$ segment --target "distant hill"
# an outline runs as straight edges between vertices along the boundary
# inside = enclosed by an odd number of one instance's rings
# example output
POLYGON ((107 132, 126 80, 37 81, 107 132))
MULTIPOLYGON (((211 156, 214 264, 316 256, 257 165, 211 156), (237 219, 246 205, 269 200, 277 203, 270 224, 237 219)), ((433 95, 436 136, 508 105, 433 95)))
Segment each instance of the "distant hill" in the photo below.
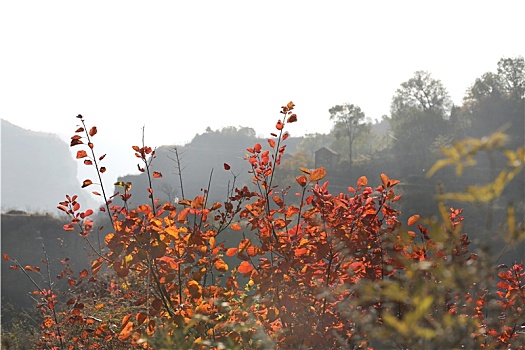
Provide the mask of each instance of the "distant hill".
MULTIPOLYGON (((233 179, 231 172, 224 170, 224 163, 229 163, 233 172, 238 176, 235 188, 251 183, 252 176, 247 172, 251 169, 249 163, 243 159, 247 153, 246 149, 259 142, 266 149, 270 149, 266 138, 256 137, 253 129, 244 127, 226 127, 219 131, 213 131, 209 129, 204 134, 197 134, 190 143, 183 146, 161 146, 156 151, 156 156, 152 164, 152 170, 159 171, 164 175, 161 179, 153 179, 153 186, 155 198, 159 198, 161 202, 172 201, 175 197, 182 199, 182 191, 175 160, 176 156, 174 149, 177 147, 182 169, 184 197, 190 200, 202 193, 201 189, 207 187, 212 169, 213 173, 210 189, 210 200, 217 201, 225 200, 228 187, 228 181, 233 179)), ((117 181, 132 182, 132 196, 130 204, 134 207, 144 203, 148 203, 147 178, 145 174, 121 176, 117 181)), ((295 151, 302 138, 288 137, 283 144, 287 146, 285 154, 290 155, 295 151)), ((116 187, 115 191, 123 192, 122 188, 116 187)), ((116 199, 117 204, 121 204, 120 200, 116 199)))
POLYGON ((24 129, 2 119, 1 124, 1 202, 2 210, 20 209, 31 212, 40 211, 54 213, 58 212, 56 208, 58 202, 64 200, 66 194, 78 194, 81 204, 92 205, 94 201, 83 193, 76 175, 77 165, 70 153, 68 144, 62 140, 56 135, 48 133, 36 132, 24 129))

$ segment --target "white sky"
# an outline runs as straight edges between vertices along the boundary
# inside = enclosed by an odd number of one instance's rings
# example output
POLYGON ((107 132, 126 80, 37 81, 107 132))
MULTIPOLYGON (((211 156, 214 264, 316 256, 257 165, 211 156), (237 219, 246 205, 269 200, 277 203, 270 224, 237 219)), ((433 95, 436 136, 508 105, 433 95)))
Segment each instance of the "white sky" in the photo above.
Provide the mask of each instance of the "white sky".
POLYGON ((520 1, 263 1, 69 1, 3 1, 0 6, 0 117, 27 129, 57 133, 66 139, 73 135, 79 113, 100 130, 94 142, 101 152, 108 153, 108 177, 133 173, 137 163, 130 146, 141 143, 141 127, 146 126, 146 143, 152 147, 167 144, 184 144, 207 127, 248 126, 265 136, 272 132, 281 106, 291 100, 295 103, 299 122, 290 126, 289 131, 296 136, 309 132, 327 133, 331 127, 328 108, 346 102, 358 104, 368 117, 375 119, 389 113, 389 105, 395 90, 417 70, 426 70, 444 83, 456 104, 460 103, 465 91, 477 77, 488 71, 495 71, 499 58, 525 55, 524 2, 520 1))

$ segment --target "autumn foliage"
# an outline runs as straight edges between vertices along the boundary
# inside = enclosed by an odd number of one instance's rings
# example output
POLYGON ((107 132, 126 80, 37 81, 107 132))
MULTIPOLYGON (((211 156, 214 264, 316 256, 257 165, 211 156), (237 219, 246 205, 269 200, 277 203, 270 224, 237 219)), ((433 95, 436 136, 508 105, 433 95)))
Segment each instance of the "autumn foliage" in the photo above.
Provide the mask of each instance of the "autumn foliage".
MULTIPOLYGON (((462 232, 462 210, 441 205, 440 220, 421 218, 415 213, 403 224, 395 205, 402 197, 395 192, 398 181, 381 174, 371 181, 364 176, 342 193, 331 193, 324 168, 297 168, 296 187, 283 189, 273 181, 286 149, 286 125, 298 121, 291 101, 280 110, 282 115, 266 145, 256 144, 247 149, 246 160, 250 165, 253 178, 251 186, 232 188, 225 202, 209 202, 209 189, 194 198, 184 198, 177 203, 161 203, 154 199, 152 182, 163 175, 151 168, 155 150, 146 146, 133 146, 140 171, 148 175, 150 201, 133 208, 129 204, 131 183, 117 183, 123 192, 108 196, 103 188, 92 193, 104 198, 105 205, 98 209, 108 215, 113 231, 97 241, 98 229, 91 218, 93 209, 82 210, 75 196, 69 196, 57 207, 72 219, 63 228, 85 238, 95 252, 90 271, 84 270, 76 274, 66 268, 62 274, 70 286, 64 303, 60 304, 54 290, 42 289, 36 292, 43 302, 38 306, 42 314, 41 335, 37 348, 78 349, 228 348, 251 349, 366 349, 396 345, 400 348, 524 348, 525 276, 522 264, 494 267, 487 263, 488 258, 470 251, 468 235, 462 232), (220 235, 228 229, 241 237, 239 245, 231 246, 220 235), (289 194, 300 199, 296 205, 287 204, 289 194), (123 205, 114 204, 114 198, 121 198, 123 205)), ((78 116, 81 124, 71 139, 71 146, 84 148, 77 152, 77 158, 97 170, 99 184, 106 168, 100 165, 106 155, 96 156, 93 141, 97 127, 86 128, 83 116, 78 116)), ((86 179, 81 187, 96 186, 94 181, 86 179)), ((13 265, 27 273, 35 268, 13 265)), ((223 170, 235 174, 226 162, 223 170)))

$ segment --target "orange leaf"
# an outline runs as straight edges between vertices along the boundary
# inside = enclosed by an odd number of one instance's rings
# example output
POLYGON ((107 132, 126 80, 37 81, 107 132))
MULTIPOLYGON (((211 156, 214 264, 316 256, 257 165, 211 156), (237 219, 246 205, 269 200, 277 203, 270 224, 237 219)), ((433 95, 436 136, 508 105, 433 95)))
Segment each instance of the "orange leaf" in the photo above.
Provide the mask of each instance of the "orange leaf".
POLYGON ((304 173, 309 174, 311 173, 309 169, 302 167, 298 169, 304 173))
POLYGON ((368 182, 367 178, 365 177, 367 176, 362 176, 358 179, 357 184, 358 187, 366 186, 368 182))
POLYGON ((246 250, 247 254, 251 257, 252 257, 256 256, 259 252, 259 248, 255 246, 251 245, 253 246, 249 246, 246 250))
POLYGON ((226 256, 234 256, 237 252, 238 248, 228 248, 226 252, 226 256))
POLYGON ((87 157, 87 152, 83 150, 78 150, 80 151, 77 151, 76 159, 80 159, 86 157, 87 157))
POLYGON ((319 167, 321 168, 314 169, 310 174, 310 182, 314 182, 323 179, 326 175, 326 171, 324 167, 319 167))
POLYGON ((282 130, 284 126, 284 124, 280 121, 282 120, 279 120, 276 125, 276 129, 278 130, 282 130))
POLYGON ((132 315, 133 314, 127 314, 123 319, 121 323, 123 327, 128 322, 132 315))
POLYGON ((303 248, 299 248, 295 250, 295 256, 301 256, 307 253, 307 248, 305 247, 301 247, 303 248))
POLYGON ((408 226, 410 226, 417 222, 420 217, 420 215, 416 215, 418 214, 411 216, 408 220, 408 226))
POLYGON ((180 223, 184 223, 187 216, 189 214, 190 208, 184 208, 179 214, 177 220, 180 223))
POLYGON ((118 339, 122 341, 127 340, 131 335, 132 330, 133 332, 133 322, 127 322, 127 323, 120 333, 118 337, 118 339))
POLYGON ((231 228, 236 231, 241 231, 242 229, 240 225, 236 223, 235 223, 231 225, 231 228))
POLYGON ((194 280, 192 280, 188 282, 187 287, 189 292, 191 296, 197 298, 201 296, 202 294, 202 288, 200 284, 196 281, 194 280))
POLYGON ((155 332, 156 324, 154 320, 150 320, 148 323, 148 326, 146 330, 147 334, 151 337, 154 333, 155 332))
POLYGON ((382 173, 380 176, 382 182, 384 187, 389 187, 389 178, 386 174, 382 173))
POLYGON ((284 204, 283 200, 278 196, 273 196, 273 199, 276 204, 280 207, 282 207, 284 204))
POLYGON ((197 196, 191 203, 191 208, 195 209, 199 209, 203 208, 205 200, 205 197, 203 196, 197 196))
POLYGON ((45 319, 43 323, 46 328, 48 328, 52 327, 55 323, 56 322, 52 319, 50 318, 46 318, 48 319, 45 319))
POLYGON ((255 143, 253 150, 254 148, 255 153, 259 153, 260 152, 262 148, 261 144, 257 143, 256 145, 255 143))
POLYGON ((287 139, 289 137, 289 133, 287 132, 283 134, 282 139, 283 141, 287 139))
POLYGON ((225 272, 228 271, 228 266, 223 260, 219 258, 214 263, 214 267, 219 271, 225 272))
POLYGON ((94 126, 90 129, 89 134, 90 136, 94 136, 97 132, 97 128, 98 127, 94 126))
POLYGON ((91 180, 87 179, 83 181, 82 188, 84 188, 92 184, 93 182, 91 180))
POLYGON ((97 310, 103 309, 102 308, 106 305, 103 303, 101 303, 95 306, 96 311, 97 310))
POLYGON ((153 173, 153 177, 156 178, 162 178, 162 174, 160 172, 154 171, 153 173))
POLYGON ((248 262, 246 261, 242 261, 238 268, 238 271, 243 274, 245 274, 249 273, 253 270, 253 266, 248 262))
POLYGON ((274 148, 276 144, 274 140, 272 139, 268 139, 268 142, 271 148, 274 148))

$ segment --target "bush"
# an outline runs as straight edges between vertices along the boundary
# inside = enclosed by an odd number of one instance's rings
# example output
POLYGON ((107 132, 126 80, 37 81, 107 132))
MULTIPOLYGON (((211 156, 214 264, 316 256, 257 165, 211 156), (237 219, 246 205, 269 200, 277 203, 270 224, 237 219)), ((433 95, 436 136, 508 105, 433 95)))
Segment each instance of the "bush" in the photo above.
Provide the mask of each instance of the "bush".
MULTIPOLYGON (((156 151, 145 145, 132 147, 140 161, 139 168, 149 179, 149 201, 133 209, 129 204, 131 183, 116 183, 124 191, 108 197, 103 189, 94 193, 103 197, 106 204, 99 209, 109 217, 113 230, 103 238, 104 248, 92 242, 100 233, 91 219, 92 209, 82 211, 75 196, 68 196, 58 207, 72 219, 63 229, 78 232, 97 254, 91 263, 91 271, 64 272, 70 286, 66 303, 60 303, 51 287, 35 291, 43 301, 38 305, 42 314, 41 333, 36 348, 141 349, 275 349, 458 348, 525 348, 524 324, 525 276, 522 263, 499 267, 482 251, 472 254, 468 235, 462 232, 462 209, 447 208, 443 199, 439 201, 440 214, 427 220, 414 213, 405 225, 399 221, 395 204, 402 198, 394 192, 398 181, 381 174, 374 188, 364 176, 344 193, 330 194, 324 168, 300 168, 296 178, 298 201, 288 205, 290 188, 280 188, 273 180, 285 151, 286 125, 297 120, 291 101, 285 107, 266 148, 258 143, 246 150, 254 181, 251 187, 235 188, 236 175, 227 163, 223 168, 233 174, 225 202, 208 203, 209 187, 195 198, 162 204, 154 196, 152 182, 163 175, 151 168, 156 151), (226 230, 232 230, 242 237, 238 245, 229 246, 221 239, 226 230), (123 206, 112 203, 117 195, 123 200, 123 206)), ((95 155, 92 140, 97 132, 96 127, 86 128, 83 116, 78 116, 82 124, 72 138, 71 146, 89 146, 77 152, 77 158, 96 168, 100 184, 105 168, 100 165, 104 157, 95 155)), ((523 224, 519 228, 509 211, 508 229, 515 241, 523 236, 523 224)), ((525 158, 523 150, 515 153, 513 167, 521 171, 525 158)), ((16 266, 28 276, 30 272, 15 260, 16 266)), ((92 186, 94 182, 87 178, 82 187, 92 186)))

